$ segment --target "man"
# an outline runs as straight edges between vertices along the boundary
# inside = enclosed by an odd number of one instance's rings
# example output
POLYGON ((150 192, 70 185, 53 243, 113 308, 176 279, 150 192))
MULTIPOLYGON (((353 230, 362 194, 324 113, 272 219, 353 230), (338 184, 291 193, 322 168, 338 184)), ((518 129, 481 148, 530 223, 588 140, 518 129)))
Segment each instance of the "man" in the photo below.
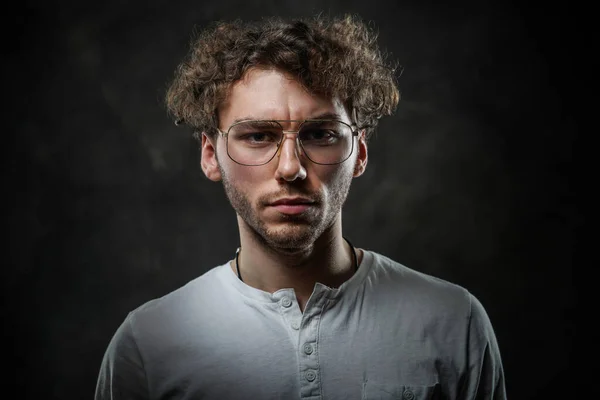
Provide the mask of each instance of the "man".
POLYGON ((504 377, 497 342, 490 322, 480 302, 462 287, 415 271, 371 251, 355 248, 342 234, 341 210, 353 179, 364 173, 368 161, 367 140, 382 116, 391 114, 399 101, 393 69, 384 63, 371 31, 355 17, 329 19, 318 17, 303 21, 264 20, 257 23, 221 23, 201 33, 186 60, 180 66, 167 95, 167 105, 178 122, 191 126, 201 140, 201 168, 211 181, 221 181, 238 218, 241 245, 231 261, 214 268, 176 291, 146 303, 129 314, 114 336, 103 359, 95 399, 432 399, 505 399, 504 377))

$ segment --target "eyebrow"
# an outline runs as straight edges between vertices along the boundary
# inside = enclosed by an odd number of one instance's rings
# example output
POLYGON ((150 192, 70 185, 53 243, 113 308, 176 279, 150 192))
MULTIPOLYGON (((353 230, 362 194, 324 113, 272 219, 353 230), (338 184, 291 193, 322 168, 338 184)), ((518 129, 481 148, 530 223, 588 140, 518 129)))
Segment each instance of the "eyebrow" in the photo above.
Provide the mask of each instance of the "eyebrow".
POLYGON ((231 124, 232 125, 244 121, 254 120, 275 121, 296 121, 313 120, 326 119, 330 119, 343 120, 340 114, 333 112, 326 112, 301 120, 280 120, 264 118, 259 118, 251 116, 247 116, 235 119, 231 124))

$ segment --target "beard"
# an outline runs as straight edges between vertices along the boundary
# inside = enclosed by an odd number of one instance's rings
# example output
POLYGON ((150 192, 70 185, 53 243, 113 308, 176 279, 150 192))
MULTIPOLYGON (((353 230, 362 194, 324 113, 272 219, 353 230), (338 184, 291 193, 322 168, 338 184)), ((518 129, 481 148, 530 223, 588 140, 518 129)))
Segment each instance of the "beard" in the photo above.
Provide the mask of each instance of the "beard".
POLYGON ((329 228, 333 225, 343 206, 347 197, 353 177, 351 173, 342 168, 333 177, 328 195, 321 192, 312 193, 301 187, 303 182, 287 182, 283 184, 278 192, 270 193, 259 196, 254 205, 250 200, 249 196, 233 184, 219 164, 225 192, 233 208, 257 239, 268 247, 290 253, 312 246, 317 239, 329 228), (288 215, 282 214, 279 221, 270 223, 261 218, 260 213, 271 203, 282 197, 290 197, 293 196, 301 196, 309 199, 315 203, 314 207, 310 207, 306 212, 299 215, 288 215))

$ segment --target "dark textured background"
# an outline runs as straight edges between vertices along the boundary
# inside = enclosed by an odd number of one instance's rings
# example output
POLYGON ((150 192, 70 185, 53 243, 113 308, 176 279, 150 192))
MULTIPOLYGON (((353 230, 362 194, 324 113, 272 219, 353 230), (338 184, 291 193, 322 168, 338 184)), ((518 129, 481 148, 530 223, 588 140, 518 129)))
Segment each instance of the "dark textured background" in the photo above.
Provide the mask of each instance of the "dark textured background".
POLYGON ((4 332, 10 382, 18 391, 15 398, 92 399, 101 358, 108 341, 128 311, 148 300, 163 295, 233 256, 238 243, 236 221, 219 184, 209 182, 200 171, 197 146, 187 130, 174 127, 162 107, 163 91, 185 52, 195 23, 200 27, 215 19, 257 18, 263 15, 304 16, 321 11, 358 13, 378 27, 382 47, 405 68, 399 82, 403 98, 395 115, 382 121, 377 135, 371 140, 368 172, 354 182, 344 213, 344 232, 357 246, 378 251, 408 266, 465 286, 483 302, 495 327, 503 358, 510 399, 541 399, 575 395, 578 384, 564 389, 556 383, 571 381, 577 295, 572 280, 577 230, 582 221, 575 206, 573 155, 577 128, 570 104, 578 77, 572 63, 575 42, 565 27, 574 22, 567 6, 526 7, 520 4, 463 1, 440 7, 425 2, 397 3, 390 1, 250 1, 112 1, 75 6, 25 2, 9 16, 12 33, 5 33, 3 57, 5 130, 5 198, 8 202, 9 232, 3 277, 4 332))

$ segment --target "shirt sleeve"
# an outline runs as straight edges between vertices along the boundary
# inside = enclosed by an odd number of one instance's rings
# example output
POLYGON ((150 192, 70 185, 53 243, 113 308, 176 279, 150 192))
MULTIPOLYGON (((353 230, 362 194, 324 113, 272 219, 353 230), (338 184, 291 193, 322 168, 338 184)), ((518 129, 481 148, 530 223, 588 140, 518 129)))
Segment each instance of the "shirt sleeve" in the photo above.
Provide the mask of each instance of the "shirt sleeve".
POLYGON ((142 358, 136 343, 131 323, 131 312, 118 329, 112 338, 106 350, 102 361, 95 392, 94 400, 145 400, 149 398, 147 381, 142 358))
POLYGON ((471 305, 466 349, 467 353, 467 369, 463 378, 461 395, 457 398, 467 400, 506 400, 506 393, 503 368, 497 340, 489 318, 483 306, 475 296, 469 294, 471 305))

